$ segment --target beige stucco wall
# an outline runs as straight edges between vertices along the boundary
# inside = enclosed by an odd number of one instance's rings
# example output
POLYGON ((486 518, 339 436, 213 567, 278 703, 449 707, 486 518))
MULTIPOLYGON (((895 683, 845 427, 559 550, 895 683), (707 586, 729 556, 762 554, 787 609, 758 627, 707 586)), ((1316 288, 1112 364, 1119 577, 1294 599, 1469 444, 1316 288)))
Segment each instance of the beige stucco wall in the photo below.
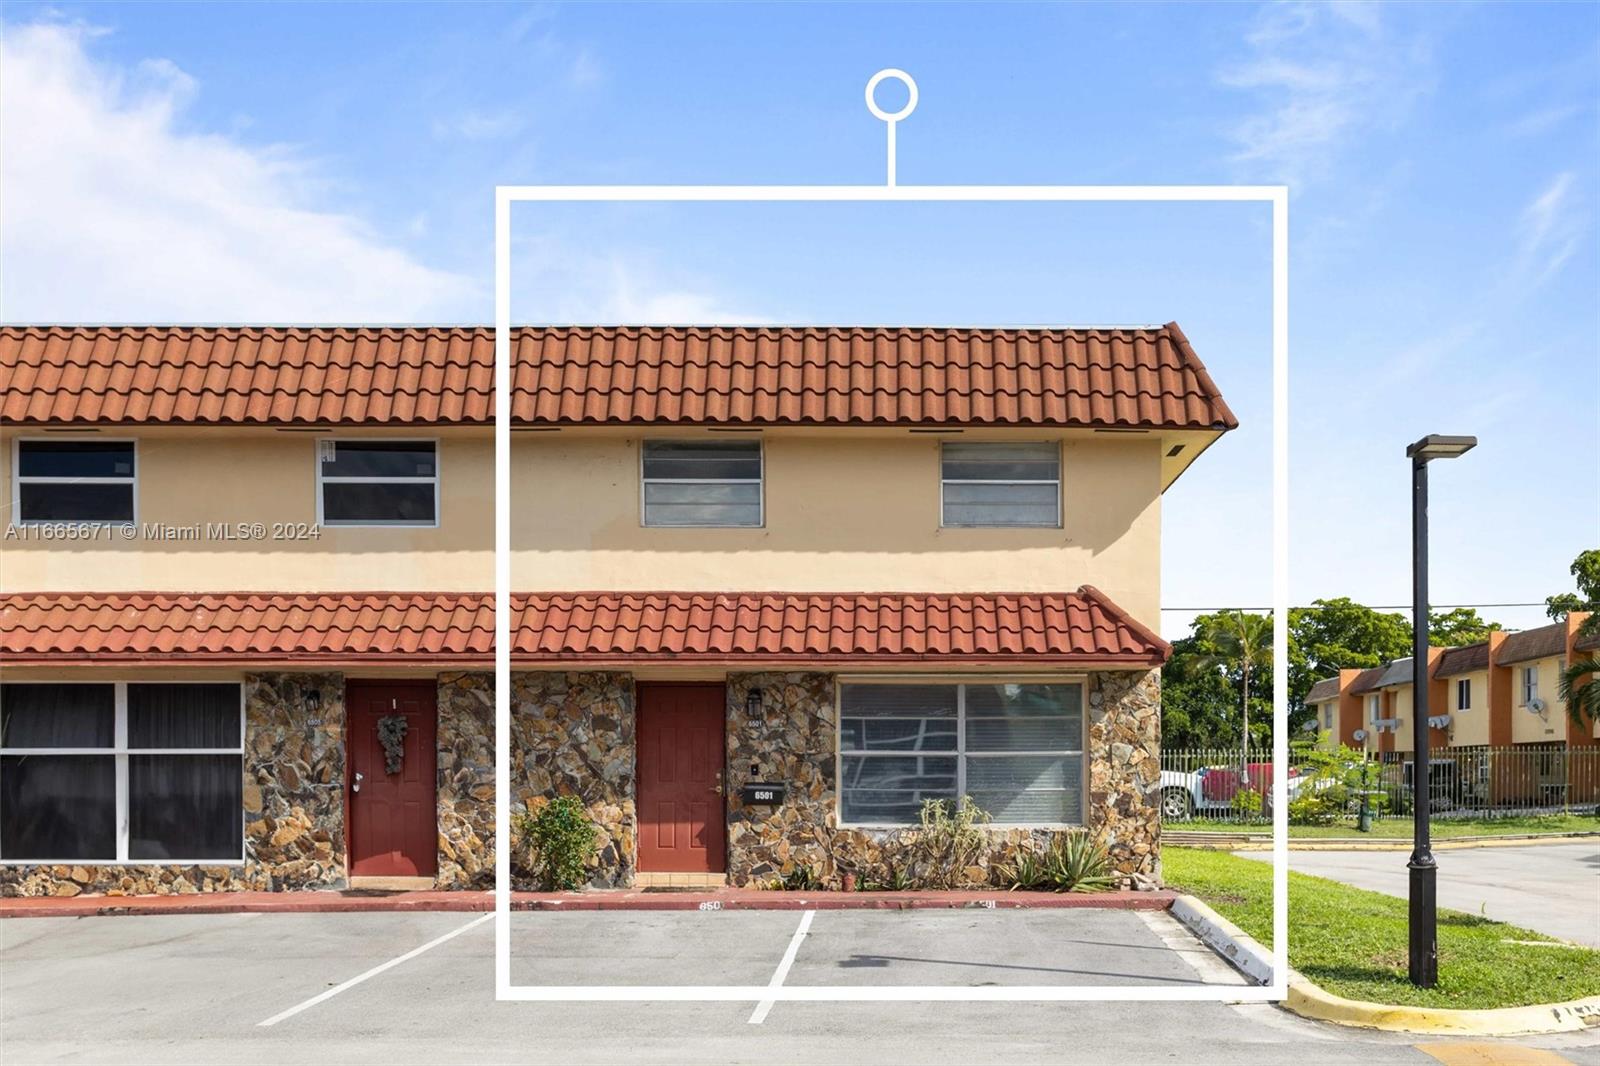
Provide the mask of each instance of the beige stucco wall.
MULTIPOLYGON (((921 591, 1055 591, 1093 583, 1152 629, 1159 629, 1160 499, 1164 442, 1157 436, 1078 433, 1063 435, 1062 529, 941 529, 938 448, 943 437, 898 431, 766 432, 766 525, 752 529, 666 529, 641 526, 638 434, 611 430, 565 431, 515 434, 513 446, 513 583, 526 590, 921 591)), ((401 430, 336 436, 439 437, 440 523, 437 528, 323 528, 316 540, 156 540, 142 532, 151 523, 179 527, 218 522, 315 523, 317 433, 176 428, 87 438, 138 438, 137 515, 142 535, 130 540, 110 530, 87 542, 8 539, 0 543, 0 588, 7 591, 222 590, 483 590, 492 587, 493 441, 484 429, 408 434, 401 430)), ((9 519, 13 431, 0 438, 9 519)), ((961 440, 1041 440, 1037 432, 962 436, 961 440)), ((708 436, 702 430, 661 436, 708 436)))
POLYGON ((1457 747, 1484 745, 1490 744, 1489 720, 1490 720, 1486 670, 1448 677, 1447 690, 1451 717, 1451 745, 1457 747), (1471 688, 1471 706, 1469 710, 1459 710, 1457 702, 1457 682, 1467 680, 1471 688))
MULTIPOLYGON (((601 433, 525 434, 519 438, 513 461, 513 584, 525 589, 663 589, 750 591, 1000 591, 1065 590, 1092 583, 1152 629, 1159 627, 1161 441, 1154 437, 1082 434, 1066 438, 1063 450, 1063 529, 945 529, 940 527, 939 437, 901 432, 765 435, 765 526, 745 529, 644 529, 640 513, 639 436, 601 433)), ((1043 439, 1036 433, 1008 439, 1043 439)))
POLYGON ((1393 737, 1394 741, 1392 750, 1399 752, 1411 752, 1414 747, 1412 734, 1413 724, 1412 690, 1410 684, 1392 688, 1392 712, 1390 716, 1398 721, 1393 737))
POLYGON ((1565 704, 1559 697, 1560 657, 1550 657, 1542 659, 1511 664, 1512 720, 1512 740, 1514 744, 1539 743, 1564 740, 1566 736, 1566 717, 1565 704), (1523 698, 1522 671, 1529 666, 1538 668, 1538 696, 1546 703, 1546 711, 1541 715, 1533 714, 1526 709, 1523 698))
MULTIPOLYGON (((0 587, 7 591, 227 590, 294 591, 352 590, 463 591, 492 587, 492 440, 482 432, 389 430, 337 436, 439 438, 440 522, 438 528, 323 528, 318 539, 162 541, 141 535, 130 540, 111 530, 86 543, 9 538, 0 542, 0 587)), ((315 523, 316 515, 316 433, 168 429, 133 433, 108 432, 83 439, 137 438, 136 512, 139 524, 187 525, 212 523, 315 523)), ((11 431, 0 438, 7 524, 13 514, 12 439, 43 434, 11 431)))

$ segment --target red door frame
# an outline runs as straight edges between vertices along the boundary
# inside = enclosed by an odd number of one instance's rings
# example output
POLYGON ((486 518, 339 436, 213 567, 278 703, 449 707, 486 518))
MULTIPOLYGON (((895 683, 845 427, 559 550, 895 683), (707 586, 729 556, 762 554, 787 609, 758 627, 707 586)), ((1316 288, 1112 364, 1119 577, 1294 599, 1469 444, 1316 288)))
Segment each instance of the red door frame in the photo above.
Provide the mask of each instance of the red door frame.
MULTIPOLYGON (((727 767, 727 691, 725 682, 709 681, 638 681, 635 685, 635 787, 637 791, 642 778, 639 754, 644 734, 639 719, 645 704, 645 693, 651 689, 682 689, 697 688, 716 692, 719 711, 717 735, 719 739, 717 760, 718 774, 722 790, 720 808, 721 841, 717 856, 708 854, 708 864, 717 867, 712 873, 724 873, 728 870, 727 793, 728 778, 727 767)), ((671 872, 644 869, 643 855, 644 813, 641 797, 636 792, 635 803, 639 823, 636 835, 636 867, 641 873, 671 872)))
POLYGON ((430 767, 427 777, 431 800, 429 807, 433 814, 432 830, 433 850, 426 871, 419 871, 418 876, 436 876, 438 868, 437 836, 438 830, 437 797, 437 706, 438 690, 437 681, 406 678, 383 679, 379 678, 347 678, 345 689, 344 746, 345 852, 346 876, 385 876, 354 873, 355 858, 354 745, 352 741, 351 716, 354 703, 351 697, 352 690, 363 688, 385 690, 412 690, 432 708, 430 767))

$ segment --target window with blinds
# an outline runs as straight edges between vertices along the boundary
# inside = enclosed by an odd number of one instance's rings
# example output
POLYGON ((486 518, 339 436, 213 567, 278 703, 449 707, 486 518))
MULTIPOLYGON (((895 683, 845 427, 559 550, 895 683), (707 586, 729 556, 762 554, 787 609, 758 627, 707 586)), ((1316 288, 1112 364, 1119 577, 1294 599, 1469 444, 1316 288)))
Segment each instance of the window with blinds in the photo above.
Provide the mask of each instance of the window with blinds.
POLYGON ((645 441, 642 450, 642 523, 648 527, 760 527, 763 523, 763 454, 760 440, 645 441))
POLYGON ((949 442, 941 446, 942 525, 946 527, 1061 527, 1060 472, 1060 450, 1057 442, 1003 443, 949 442))
POLYGON ((1084 823, 1083 688, 1080 683, 984 683, 843 683, 840 692, 840 821, 845 825, 915 825, 925 800, 942 800, 952 806, 967 795, 1001 825, 1075 825, 1084 823))

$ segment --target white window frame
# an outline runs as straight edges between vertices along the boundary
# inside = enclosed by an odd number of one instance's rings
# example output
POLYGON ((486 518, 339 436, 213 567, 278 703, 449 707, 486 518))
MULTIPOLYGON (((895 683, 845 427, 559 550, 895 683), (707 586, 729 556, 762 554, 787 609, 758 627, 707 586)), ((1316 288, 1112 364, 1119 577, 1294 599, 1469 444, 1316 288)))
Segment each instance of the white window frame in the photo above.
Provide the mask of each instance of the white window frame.
POLYGON ((118 527, 139 526, 139 476, 142 469, 138 437, 103 437, 97 434, 60 434, 47 436, 25 436, 13 438, 11 453, 13 526, 32 526, 71 525, 106 521, 118 527), (132 490, 132 517, 127 520, 107 520, 48 518, 27 518, 22 514, 21 487, 26 484, 129 484, 132 490), (134 471, 130 477, 81 477, 23 476, 20 470, 22 445, 26 443, 100 443, 133 445, 134 471))
POLYGON ((1064 497, 1062 485, 1062 474, 1064 463, 1063 441, 1046 439, 1009 441, 993 440, 940 441, 936 453, 939 483, 939 529, 1017 530, 1064 528, 1064 497), (1054 480, 975 479, 961 479, 954 483, 965 485, 987 484, 1002 485, 1036 485, 1053 484, 1055 488, 1055 521, 1053 525, 1039 525, 947 523, 945 498, 947 485, 951 482, 943 475, 943 456, 946 444, 1006 446, 1029 444, 1053 444, 1056 452, 1057 474, 1054 480))
POLYGON ((1323 728, 1330 731, 1334 726, 1335 712, 1336 704, 1330 702, 1323 705, 1323 728))
POLYGON ((242 802, 238 813, 241 829, 241 851, 238 859, 129 859, 130 812, 128 759, 130 755, 239 755, 242 788, 245 747, 245 686, 242 680, 218 679, 177 680, 165 679, 31 679, 23 681, 6 681, 7 685, 46 684, 114 685, 114 735, 112 747, 38 748, 0 748, 0 756, 53 756, 74 755, 108 757, 115 759, 117 853, 114 859, 76 858, 72 859, 0 858, 0 868, 48 865, 121 866, 203 866, 236 867, 244 865, 246 848, 245 813, 242 802), (128 688, 128 684, 233 684, 239 689, 239 746, 234 748, 130 748, 128 744, 128 688))
MULTIPOLYGON (((660 525, 647 522, 646 489, 648 484, 716 484, 743 485, 752 483, 750 479, 674 478, 645 478, 645 459, 649 444, 674 443, 706 443, 704 438, 674 436, 641 438, 638 462, 639 492, 639 527, 656 530, 691 529, 764 529, 766 525, 765 503, 766 493, 765 437, 756 437, 760 473, 756 483, 758 487, 758 523, 754 525, 691 524, 660 525)), ((735 438, 743 443, 749 443, 749 438, 735 438)))
POLYGON ((439 528, 441 521, 442 442, 439 437, 405 436, 323 436, 314 438, 313 460, 316 474, 315 504, 316 524, 320 527, 339 529, 366 528, 406 529, 439 528), (327 520, 324 513, 324 483, 411 484, 433 484, 433 520, 429 522, 402 520, 327 520), (435 455, 434 474, 430 477, 416 476, 406 477, 402 476, 382 477, 324 476, 322 455, 325 442, 331 442, 336 449, 339 444, 388 443, 431 444, 435 455))
POLYGON ((1368 701, 1369 721, 1375 724, 1381 720, 1382 708, 1382 701, 1381 694, 1374 693, 1368 696, 1368 701))
POLYGON ((1538 690, 1539 672, 1537 663, 1526 665, 1521 668, 1520 691, 1521 698, 1519 706, 1526 706, 1538 697, 1538 690))
POLYGON ((1080 764, 1080 811, 1086 820, 1079 822, 985 822, 983 828, 998 830, 1021 829, 1056 831, 1086 828, 1089 824, 1089 729, 1086 675, 874 675, 861 676, 836 675, 834 691, 835 732, 835 818, 840 829, 900 830, 915 823, 847 821, 843 815, 844 786, 843 761, 846 755, 876 757, 916 755, 931 757, 952 757, 956 759, 956 804, 966 795, 966 758, 1030 756, 1060 757, 1078 755, 1080 764), (994 684, 1075 685, 1080 689, 1080 750, 1017 751, 966 753, 966 686, 994 684), (937 687, 955 686, 957 695, 956 748, 946 751, 911 752, 899 751, 870 752, 844 751, 842 742, 843 724, 842 689, 846 685, 886 684, 937 687))
POLYGON ((1457 678, 1456 687, 1456 711, 1461 712, 1471 710, 1471 678, 1457 678))

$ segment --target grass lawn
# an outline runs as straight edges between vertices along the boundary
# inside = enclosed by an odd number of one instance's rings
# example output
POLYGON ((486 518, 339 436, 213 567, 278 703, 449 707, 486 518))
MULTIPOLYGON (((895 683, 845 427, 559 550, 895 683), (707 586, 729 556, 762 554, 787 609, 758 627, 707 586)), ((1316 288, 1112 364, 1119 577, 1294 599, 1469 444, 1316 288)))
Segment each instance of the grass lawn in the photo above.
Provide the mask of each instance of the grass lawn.
MULTIPOLYGON (((1470 819, 1433 817, 1432 834, 1434 839, 1476 835, 1600 832, 1600 819, 1591 814, 1509 816, 1470 819)), ((1373 820, 1370 834, 1359 833, 1353 821, 1330 826, 1289 826, 1289 835, 1294 838, 1346 837, 1411 839, 1414 823, 1408 818, 1373 820)), ((1271 826, 1264 824, 1243 824, 1197 818, 1180 822, 1166 822, 1163 827, 1172 831, 1208 831, 1271 834, 1271 826)))
MULTIPOLYGON (((1407 903, 1401 899, 1290 871, 1290 964, 1325 990, 1350 998, 1395 1004, 1474 1009, 1568 1001, 1600 993, 1600 950, 1507 943, 1509 939, 1556 944, 1549 936, 1443 908, 1439 913, 1439 986, 1432 990, 1415 990, 1407 980, 1407 903)), ((1272 942, 1271 865, 1216 851, 1170 847, 1162 849, 1166 885, 1199 897, 1265 945, 1272 942)))

